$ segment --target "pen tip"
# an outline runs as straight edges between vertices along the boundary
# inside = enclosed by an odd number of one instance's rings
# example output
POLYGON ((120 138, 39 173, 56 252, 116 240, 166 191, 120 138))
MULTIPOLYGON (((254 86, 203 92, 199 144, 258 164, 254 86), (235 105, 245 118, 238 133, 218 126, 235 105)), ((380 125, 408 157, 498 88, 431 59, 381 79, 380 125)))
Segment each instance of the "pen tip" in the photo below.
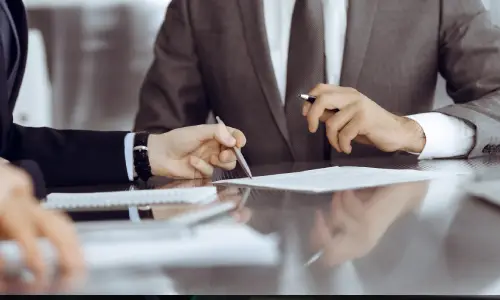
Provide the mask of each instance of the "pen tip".
POLYGON ((309 96, 305 94, 300 94, 299 97, 305 100, 309 99, 309 96))

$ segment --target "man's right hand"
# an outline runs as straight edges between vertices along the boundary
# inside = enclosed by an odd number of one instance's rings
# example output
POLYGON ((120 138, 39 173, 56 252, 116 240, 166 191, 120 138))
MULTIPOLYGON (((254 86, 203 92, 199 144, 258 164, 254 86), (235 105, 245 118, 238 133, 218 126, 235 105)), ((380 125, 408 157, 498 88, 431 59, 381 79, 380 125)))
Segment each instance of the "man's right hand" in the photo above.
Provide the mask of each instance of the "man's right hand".
POLYGON ((43 257, 38 244, 38 237, 46 237, 58 252, 59 265, 65 274, 83 270, 84 266, 83 255, 73 225, 67 217, 57 212, 44 210, 37 202, 33 195, 33 188, 29 177, 21 170, 6 164, 0 164, 0 177, 2 181, 0 188, 0 238, 12 240, 17 242, 23 254, 25 266, 29 268, 37 278, 42 278, 46 270, 43 257))
POLYGON ((246 139, 243 133, 236 129, 219 124, 201 125, 179 128, 160 135, 151 134, 148 141, 149 156, 150 163, 153 175, 167 177, 175 179, 190 179, 211 178, 215 167, 217 167, 227 170, 231 170, 235 168, 237 163, 237 159, 233 147, 243 148, 246 143, 246 139))

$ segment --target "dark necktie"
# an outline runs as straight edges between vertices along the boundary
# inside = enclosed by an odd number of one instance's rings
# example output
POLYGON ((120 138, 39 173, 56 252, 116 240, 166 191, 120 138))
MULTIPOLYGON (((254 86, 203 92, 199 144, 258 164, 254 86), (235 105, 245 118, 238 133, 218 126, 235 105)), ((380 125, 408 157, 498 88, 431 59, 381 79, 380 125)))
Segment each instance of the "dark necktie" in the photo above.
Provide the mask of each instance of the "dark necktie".
POLYGON ((285 108, 288 127, 296 161, 319 161, 328 159, 324 126, 320 123, 320 128, 315 134, 309 133, 306 119, 302 115, 302 101, 297 96, 302 93, 306 93, 316 85, 325 81, 325 66, 323 9, 321 0, 296 0, 292 20, 289 48, 287 71, 287 82, 285 108))

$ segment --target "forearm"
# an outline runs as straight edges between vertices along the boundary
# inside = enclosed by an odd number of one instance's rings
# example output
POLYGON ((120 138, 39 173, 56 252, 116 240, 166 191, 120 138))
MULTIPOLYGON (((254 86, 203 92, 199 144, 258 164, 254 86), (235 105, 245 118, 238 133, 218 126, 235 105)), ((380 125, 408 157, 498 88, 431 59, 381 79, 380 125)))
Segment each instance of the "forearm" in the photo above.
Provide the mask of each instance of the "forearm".
POLYGON ((5 158, 11 161, 20 160, 33 160, 39 165, 48 186, 86 185, 127 182, 127 173, 123 148, 126 132, 105 132, 87 131, 57 130, 46 128, 32 128, 13 125, 11 130, 5 158))

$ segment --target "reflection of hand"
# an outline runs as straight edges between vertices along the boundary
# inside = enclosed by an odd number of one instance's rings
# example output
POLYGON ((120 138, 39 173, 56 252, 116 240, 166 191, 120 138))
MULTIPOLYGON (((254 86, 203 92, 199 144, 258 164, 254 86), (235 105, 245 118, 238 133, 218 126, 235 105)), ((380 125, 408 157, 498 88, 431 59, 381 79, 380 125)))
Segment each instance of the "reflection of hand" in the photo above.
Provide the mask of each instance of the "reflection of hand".
POLYGON ((317 211, 315 223, 311 238, 312 247, 316 250, 323 249, 322 261, 328 265, 337 265, 345 261, 361 257, 370 252, 392 223, 399 217, 414 208, 426 194, 427 182, 417 182, 353 191, 345 191, 334 193, 332 200, 331 209, 329 213, 317 211))
POLYGON ((246 141, 244 134, 238 130, 218 124, 214 125, 200 125, 176 129, 161 135, 151 135, 148 141, 149 155, 150 163, 153 175, 179 179, 193 179, 198 178, 211 177, 215 166, 228 170, 234 169, 236 165, 236 156, 232 148, 235 146, 241 148, 245 145, 246 141))
POLYGON ((62 269, 67 272, 81 271, 84 267, 83 254, 79 246, 76 233, 71 222, 63 215, 57 212, 44 210, 33 197, 30 179, 21 171, 7 165, 0 165, 0 177, 2 181, 0 188, 0 238, 17 241, 24 256, 25 264, 34 274, 39 279, 45 276, 46 269, 38 243, 38 236, 46 237, 53 245, 58 252, 59 263, 62 269))
POLYGON ((243 197, 249 197, 249 195, 245 195, 245 189, 241 189, 234 187, 223 187, 223 190, 218 193, 219 201, 231 201, 235 202, 237 206, 235 210, 231 212, 231 216, 239 223, 247 223, 251 220, 252 212, 250 208, 244 206, 246 199, 243 197))
MULTIPOLYGON (((239 223, 247 223, 251 217, 251 211, 248 207, 240 206, 241 201, 243 201, 243 195, 240 189, 235 187, 218 187, 217 200, 220 201, 231 201, 235 203, 237 208, 231 212, 231 216, 239 223)), ((155 205, 151 208, 155 219, 167 219, 177 215, 205 209, 207 205, 185 204, 168 204, 166 205, 155 205)), ((185 181, 178 181, 172 182, 168 188, 181 187, 192 187, 193 184, 203 184, 204 182, 197 180, 189 180, 185 181)), ((208 179, 208 184, 211 184, 208 179)))

